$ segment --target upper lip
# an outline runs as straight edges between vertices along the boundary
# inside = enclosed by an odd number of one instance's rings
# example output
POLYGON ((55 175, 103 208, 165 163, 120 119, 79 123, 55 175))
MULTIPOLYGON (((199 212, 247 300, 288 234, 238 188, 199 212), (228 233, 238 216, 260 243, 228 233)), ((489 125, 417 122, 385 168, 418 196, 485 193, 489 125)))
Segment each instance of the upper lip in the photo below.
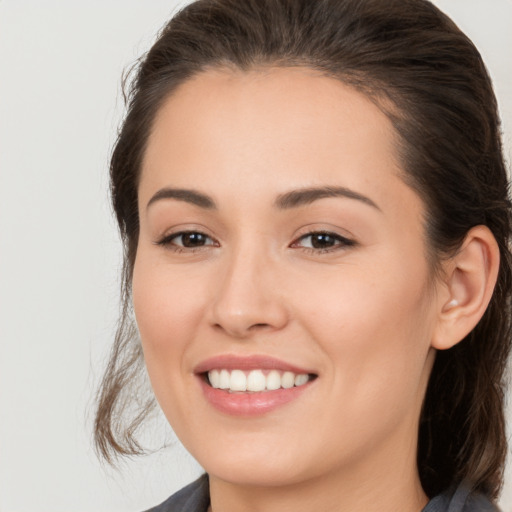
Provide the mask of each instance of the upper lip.
POLYGON ((194 369, 194 373, 198 374, 207 372, 214 369, 223 369, 232 370, 236 369, 243 370, 267 369, 272 370, 290 371, 296 374, 308 374, 315 373, 310 370, 293 365, 273 357, 264 355, 257 355, 245 356, 225 354, 209 358, 199 363, 194 369))

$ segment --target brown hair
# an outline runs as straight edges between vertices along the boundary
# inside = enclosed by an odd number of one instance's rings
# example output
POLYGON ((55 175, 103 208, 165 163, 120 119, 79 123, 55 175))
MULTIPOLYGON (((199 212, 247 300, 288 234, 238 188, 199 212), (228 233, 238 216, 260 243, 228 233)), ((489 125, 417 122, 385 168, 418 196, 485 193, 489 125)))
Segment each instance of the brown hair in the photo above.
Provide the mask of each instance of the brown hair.
POLYGON ((434 265, 459 247, 469 229, 482 223, 490 228, 499 244, 501 260, 497 285, 489 307, 479 324, 463 341, 450 350, 438 352, 429 383, 420 420, 418 466, 424 491, 431 496, 466 478, 474 488, 496 498, 501 487, 506 449, 504 408, 505 370, 511 343, 512 256, 510 251, 511 217, 507 175, 502 153, 496 101, 487 71, 476 48, 448 17, 426 0, 200 0, 184 8, 164 28, 155 44, 140 62, 128 94, 128 111, 113 152, 110 167, 112 199, 125 249, 122 296, 123 308, 111 357, 98 394, 95 438, 98 451, 111 462, 116 455, 142 453, 135 433, 154 405, 153 398, 138 394, 138 377, 144 370, 141 350, 132 318, 130 286, 138 239, 137 187, 142 159, 156 111, 177 86, 210 67, 231 66, 245 71, 259 65, 311 67, 358 89, 386 110, 400 138, 400 150, 406 182, 416 190, 427 206, 426 232, 434 265))

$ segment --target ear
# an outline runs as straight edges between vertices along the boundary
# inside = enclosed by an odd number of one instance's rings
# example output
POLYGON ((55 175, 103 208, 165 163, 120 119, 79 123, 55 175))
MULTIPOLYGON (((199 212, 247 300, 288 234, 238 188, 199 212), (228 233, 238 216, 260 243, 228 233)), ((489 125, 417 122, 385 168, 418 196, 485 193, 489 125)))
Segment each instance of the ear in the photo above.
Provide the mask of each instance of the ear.
POLYGON ((500 256, 498 245, 491 231, 485 226, 479 225, 469 231, 461 247, 456 254, 443 264, 444 274, 438 296, 439 303, 437 315, 438 319, 432 338, 432 347, 441 350, 450 348, 459 342, 472 331, 482 317, 491 299, 498 275, 500 256))

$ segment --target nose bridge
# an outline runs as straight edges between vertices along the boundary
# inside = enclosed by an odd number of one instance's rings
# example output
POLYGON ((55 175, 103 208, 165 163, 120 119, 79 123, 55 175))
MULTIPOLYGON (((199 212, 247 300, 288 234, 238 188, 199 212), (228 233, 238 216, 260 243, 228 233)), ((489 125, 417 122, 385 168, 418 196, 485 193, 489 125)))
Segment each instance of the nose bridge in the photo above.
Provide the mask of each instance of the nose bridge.
POLYGON ((239 243, 228 251, 224 263, 224 270, 219 276, 219 282, 213 304, 213 321, 215 325, 221 328, 232 336, 243 338, 255 331, 263 329, 269 330, 282 328, 287 320, 286 306, 280 296, 279 289, 276 282, 279 272, 279 265, 271 256, 263 243, 248 239, 239 243))

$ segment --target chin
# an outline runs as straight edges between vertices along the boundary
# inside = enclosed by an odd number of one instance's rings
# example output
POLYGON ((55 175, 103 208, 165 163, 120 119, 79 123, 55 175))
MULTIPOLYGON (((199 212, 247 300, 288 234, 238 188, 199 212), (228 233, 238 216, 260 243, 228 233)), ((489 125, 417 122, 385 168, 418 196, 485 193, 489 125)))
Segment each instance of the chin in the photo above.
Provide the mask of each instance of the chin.
POLYGON ((240 448, 244 444, 233 442, 229 448, 221 445, 213 446, 208 450, 200 450, 197 459, 200 464, 210 476, 235 485, 261 487, 281 487, 298 484, 312 478, 319 476, 323 471, 328 470, 329 462, 314 456, 298 444, 296 450, 286 443, 286 439, 279 442, 256 442, 251 445, 245 444, 245 450, 240 448))
POLYGON ((288 464, 284 461, 274 461, 274 464, 268 464, 268 461, 243 461, 239 459, 235 460, 226 459, 215 463, 209 464, 204 468, 210 476, 217 478, 235 485, 257 487, 282 487, 299 483, 303 481, 306 477, 303 473, 299 471, 295 464, 288 464))

